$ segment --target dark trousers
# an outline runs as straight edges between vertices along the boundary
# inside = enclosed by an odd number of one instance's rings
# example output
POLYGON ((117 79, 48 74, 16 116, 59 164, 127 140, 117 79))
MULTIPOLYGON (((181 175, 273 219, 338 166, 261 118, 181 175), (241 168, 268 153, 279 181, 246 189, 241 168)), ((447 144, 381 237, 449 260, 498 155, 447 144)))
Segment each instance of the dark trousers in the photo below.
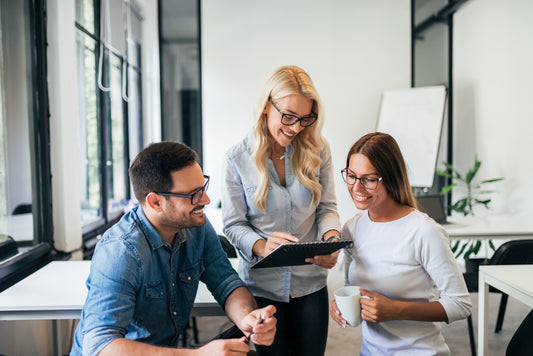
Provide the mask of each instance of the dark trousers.
POLYGON ((522 322, 511 339, 506 350, 506 356, 520 356, 533 355, 533 309, 526 317, 522 322))
POLYGON ((256 297, 259 309, 271 304, 276 307, 277 311, 275 315, 277 319, 277 332, 272 346, 264 346, 256 345, 257 354, 260 356, 296 356, 300 355, 305 356, 323 356, 325 352, 328 329, 329 305, 327 287, 309 295, 298 298, 290 298, 289 303, 274 301, 266 298, 256 297))

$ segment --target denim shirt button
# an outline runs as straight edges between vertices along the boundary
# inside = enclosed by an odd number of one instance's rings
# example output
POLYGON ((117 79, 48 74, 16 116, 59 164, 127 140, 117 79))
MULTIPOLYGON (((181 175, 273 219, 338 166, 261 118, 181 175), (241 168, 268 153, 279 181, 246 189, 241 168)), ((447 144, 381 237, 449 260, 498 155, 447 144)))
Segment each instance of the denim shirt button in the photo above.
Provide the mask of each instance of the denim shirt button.
POLYGON ((172 287, 176 286, 175 285, 175 283, 172 283, 172 287))
POLYGON ((175 317, 177 314, 177 312, 174 311, 173 314, 175 317))
POLYGON ((191 278, 190 275, 189 277, 188 275, 187 280, 189 280, 190 282, 191 278))

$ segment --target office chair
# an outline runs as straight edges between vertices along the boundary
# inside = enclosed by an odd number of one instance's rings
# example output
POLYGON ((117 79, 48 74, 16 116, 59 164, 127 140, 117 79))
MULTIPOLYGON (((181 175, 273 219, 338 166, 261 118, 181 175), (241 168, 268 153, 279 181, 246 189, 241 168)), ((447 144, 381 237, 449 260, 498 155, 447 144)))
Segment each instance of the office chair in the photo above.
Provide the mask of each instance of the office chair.
POLYGON ((533 338, 531 337, 533 334, 533 310, 528 313, 528 314, 522 322, 512 337, 507 347, 506 352, 506 356, 520 356, 533 355, 533 338))
POLYGON ((18 215, 22 214, 31 213, 32 211, 32 205, 30 204, 20 204, 16 206, 12 213, 12 215, 18 215))
POLYGON ((224 235, 218 235, 219 237, 219 239, 223 249, 225 252, 228 258, 237 258, 237 254, 235 249, 234 247, 227 239, 224 235))
MULTIPOLYGON (((487 265, 501 265, 524 264, 533 264, 533 239, 528 240, 515 240, 506 242, 497 249, 492 257, 488 262, 487 265)), ((508 295, 490 286, 489 291, 492 292, 497 292, 502 294, 497 319, 495 330, 495 334, 501 331, 508 298, 508 295)), ((478 271, 465 273, 463 274, 469 293, 478 293, 478 271)), ((472 321, 472 317, 471 315, 467 318, 470 342, 472 356, 476 356, 474 332, 472 321)))

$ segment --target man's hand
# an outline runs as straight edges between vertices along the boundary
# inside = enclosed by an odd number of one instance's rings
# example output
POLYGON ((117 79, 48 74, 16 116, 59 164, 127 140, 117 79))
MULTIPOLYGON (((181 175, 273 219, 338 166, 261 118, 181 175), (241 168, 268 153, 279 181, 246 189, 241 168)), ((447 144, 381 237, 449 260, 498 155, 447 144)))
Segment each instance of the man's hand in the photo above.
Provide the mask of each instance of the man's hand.
POLYGON ((239 356, 246 355, 250 348, 245 342, 245 337, 241 337, 243 338, 237 339, 215 340, 210 342, 202 347, 194 351, 194 355, 201 356, 239 356))
POLYGON ((273 316, 276 311, 276 307, 270 305, 261 309, 256 309, 247 315, 242 322, 243 328, 241 329, 248 337, 253 330, 250 340, 257 345, 264 345, 268 346, 271 345, 274 339, 276 331, 276 318, 273 316), (264 317, 264 323, 259 324, 260 319, 264 317))

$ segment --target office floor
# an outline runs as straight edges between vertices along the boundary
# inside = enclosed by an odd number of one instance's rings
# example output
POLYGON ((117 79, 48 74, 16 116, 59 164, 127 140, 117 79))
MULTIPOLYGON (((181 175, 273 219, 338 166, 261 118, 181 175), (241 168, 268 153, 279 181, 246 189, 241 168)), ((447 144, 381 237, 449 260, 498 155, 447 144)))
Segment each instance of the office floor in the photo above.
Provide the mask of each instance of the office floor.
MULTIPOLYGON (((493 331, 500 300, 500 294, 490 293, 489 346, 488 356, 500 356, 505 354, 506 347, 516 328, 531 309, 517 300, 509 298, 502 331, 496 335, 493 331)), ((361 327, 342 329, 330 319, 326 356, 358 356, 361 343, 361 327)), ((468 336, 467 322, 462 320, 449 325, 443 324, 443 333, 452 355, 457 356, 467 356, 471 354, 468 336)), ((231 325, 225 317, 201 317, 197 319, 199 332, 200 345, 204 343, 231 325)), ((331 301, 333 291, 343 285, 343 273, 336 268, 328 276, 328 287, 331 301)), ((474 327, 477 341, 477 294, 472 294, 474 327)))

